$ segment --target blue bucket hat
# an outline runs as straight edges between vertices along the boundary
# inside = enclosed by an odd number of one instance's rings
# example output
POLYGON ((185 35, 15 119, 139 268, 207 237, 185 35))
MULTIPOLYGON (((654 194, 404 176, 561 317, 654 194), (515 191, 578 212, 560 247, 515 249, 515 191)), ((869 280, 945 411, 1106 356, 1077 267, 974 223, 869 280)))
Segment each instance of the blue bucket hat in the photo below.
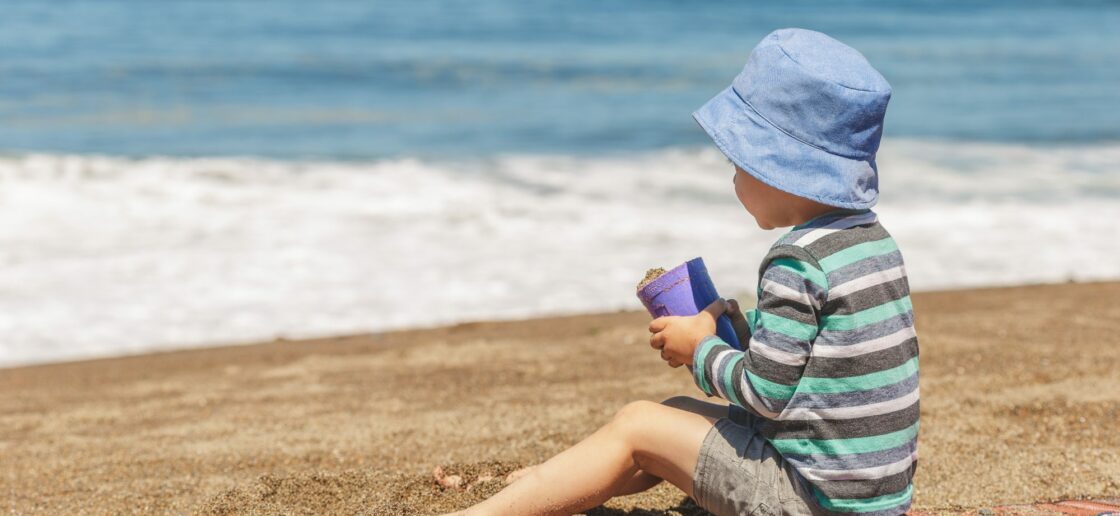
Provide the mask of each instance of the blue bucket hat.
POLYGON ((733 83, 694 112, 693 117, 731 161, 766 184, 795 195, 840 208, 861 209, 873 206, 878 199, 878 182, 875 158, 879 146, 886 108, 891 95, 890 84, 858 51, 820 32, 797 28, 783 28, 771 32, 752 51, 745 66, 733 83))

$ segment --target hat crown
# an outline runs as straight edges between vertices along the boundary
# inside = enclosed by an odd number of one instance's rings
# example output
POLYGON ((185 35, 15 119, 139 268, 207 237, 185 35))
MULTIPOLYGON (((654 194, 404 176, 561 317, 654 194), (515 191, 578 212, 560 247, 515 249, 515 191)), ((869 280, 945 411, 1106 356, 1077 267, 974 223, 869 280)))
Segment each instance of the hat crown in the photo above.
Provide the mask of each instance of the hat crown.
POLYGON ((743 70, 733 81, 732 88, 739 97, 775 127, 805 143, 837 155, 855 159, 869 160, 874 158, 880 143, 885 112, 892 92, 889 84, 858 50, 820 32, 797 28, 785 28, 772 31, 753 49, 743 70))

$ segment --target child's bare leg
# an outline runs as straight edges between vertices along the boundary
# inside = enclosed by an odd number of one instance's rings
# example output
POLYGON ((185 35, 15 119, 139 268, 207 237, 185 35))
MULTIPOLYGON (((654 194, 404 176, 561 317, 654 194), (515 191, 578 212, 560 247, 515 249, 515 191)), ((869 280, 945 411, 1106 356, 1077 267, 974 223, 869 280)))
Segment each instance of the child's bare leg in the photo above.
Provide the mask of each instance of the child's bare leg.
POLYGON ((647 490, 663 482, 663 479, 647 472, 643 470, 639 470, 636 474, 631 477, 627 482, 614 493, 612 497, 623 496, 639 493, 647 490))
MULTIPOLYGON (((653 487, 663 481, 662 479, 652 475, 642 470, 638 470, 619 490, 614 496, 621 496, 638 493, 653 487)), ((538 465, 525 467, 510 473, 507 477, 505 481, 507 485, 522 477, 538 465)))
MULTIPOLYGON (((726 416, 728 412, 727 405, 706 402, 687 396, 675 396, 660 402, 664 405, 670 406, 705 416, 713 422, 718 418, 726 416)), ((643 470, 639 470, 614 496, 624 496, 638 493, 651 488, 661 483, 664 480, 643 470)))
MULTIPOLYGON (((714 420, 727 414, 727 405, 702 401, 688 396, 675 396, 661 401, 662 404, 704 415, 714 420)), ((622 496, 639 493, 657 485, 664 480, 640 469, 631 478, 614 496, 622 496)), ((508 474, 504 480, 507 485, 522 477, 538 465, 531 465, 516 470, 508 474)))
POLYGON ((536 467, 489 499, 467 510, 468 514, 570 514, 596 507, 618 494, 626 487, 636 488, 657 478, 668 480, 691 497, 692 493, 692 476, 702 441, 718 417, 726 414, 726 407, 710 409, 707 414, 695 413, 672 406, 646 401, 637 401, 624 406, 611 421, 580 442, 536 467), (648 477, 638 476, 639 471, 647 473, 648 477))
MULTIPOLYGON (((727 415, 727 405, 702 401, 688 396, 675 396, 661 401, 662 404, 706 416, 713 420, 727 415)), ((652 488, 664 480, 640 469, 631 478, 614 496, 623 496, 638 493, 652 488)), ((507 475, 505 481, 507 485, 517 480, 539 465, 533 465, 518 469, 507 475)))

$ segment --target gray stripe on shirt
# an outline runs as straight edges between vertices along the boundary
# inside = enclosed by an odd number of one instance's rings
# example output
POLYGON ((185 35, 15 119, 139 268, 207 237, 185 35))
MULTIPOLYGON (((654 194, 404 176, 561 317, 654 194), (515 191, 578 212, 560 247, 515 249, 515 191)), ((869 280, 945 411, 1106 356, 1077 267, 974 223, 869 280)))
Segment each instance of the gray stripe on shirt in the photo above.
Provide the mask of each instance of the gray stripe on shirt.
POLYGON ((790 401, 794 406, 806 408, 829 408, 857 406, 887 401, 907 395, 919 386, 919 375, 914 374, 899 382, 867 390, 843 393, 796 393, 790 401))
POLYGON ((858 344, 873 339, 889 335, 908 327, 913 326, 913 309, 884 320, 851 330, 824 330, 820 332, 814 341, 815 344, 821 344, 839 346, 858 344))
POLYGON ((900 299, 910 294, 907 276, 903 277, 860 290, 839 298, 830 299, 823 305, 822 312, 828 315, 848 315, 889 302, 900 299))
POLYGON ((857 226, 829 234, 807 245, 805 249, 820 260, 840 251, 865 242, 880 240, 891 237, 877 221, 868 225, 857 226))
POLYGON ((868 257, 857 261, 839 268, 828 273, 827 277, 829 285, 839 285, 852 280, 857 279, 868 274, 884 270, 903 265, 902 255, 900 251, 894 251, 881 255, 868 257))

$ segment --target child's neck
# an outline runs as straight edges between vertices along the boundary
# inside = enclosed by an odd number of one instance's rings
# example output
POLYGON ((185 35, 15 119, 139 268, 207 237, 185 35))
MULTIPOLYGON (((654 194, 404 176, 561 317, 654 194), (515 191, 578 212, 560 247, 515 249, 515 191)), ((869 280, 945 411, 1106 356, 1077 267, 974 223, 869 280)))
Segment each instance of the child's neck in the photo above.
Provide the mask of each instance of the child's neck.
POLYGON ((860 211, 856 210, 820 204, 814 205, 801 210, 794 214, 792 226, 800 226, 812 220, 831 213, 846 213, 860 211))

